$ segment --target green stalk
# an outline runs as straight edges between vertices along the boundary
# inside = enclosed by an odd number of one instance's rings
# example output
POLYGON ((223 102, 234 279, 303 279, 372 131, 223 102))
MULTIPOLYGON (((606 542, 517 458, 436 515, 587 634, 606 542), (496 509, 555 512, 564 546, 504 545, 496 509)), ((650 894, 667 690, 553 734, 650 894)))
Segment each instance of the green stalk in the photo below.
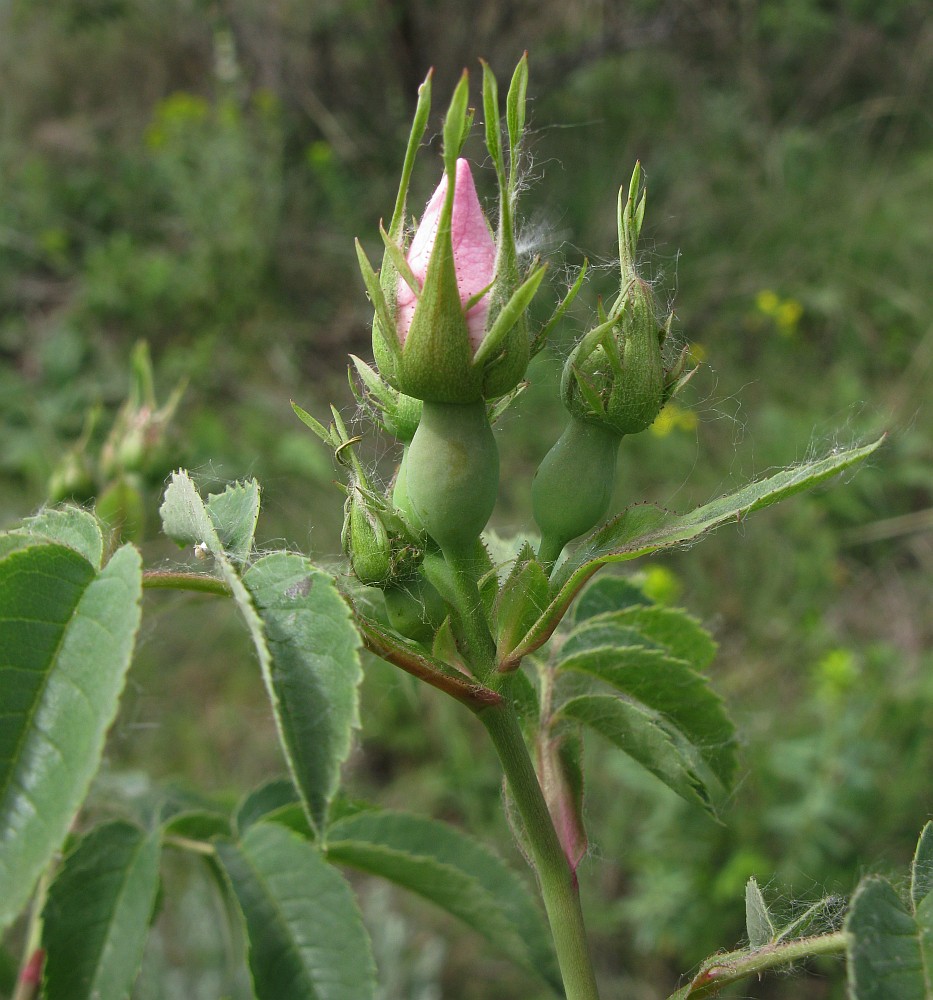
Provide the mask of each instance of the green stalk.
POLYGON ((589 954, 577 882, 559 841, 514 711, 507 696, 502 703, 476 713, 492 739, 522 820, 554 941, 567 1000, 598 1000, 599 994, 589 954))
POLYGON ((203 574, 187 572, 161 571, 146 571, 143 575, 143 589, 171 589, 213 594, 219 596, 230 596, 230 589, 225 583, 217 578, 203 574))
POLYGON ((437 558, 430 570, 431 557, 426 558, 425 567, 443 595, 456 609, 469 664, 475 676, 494 687, 503 697, 502 703, 474 710, 491 738, 522 821, 552 934, 567 1000, 598 1000, 598 990, 589 954, 577 880, 559 839, 508 692, 513 675, 496 672, 495 646, 482 610, 474 560, 469 556, 447 550, 442 561, 437 558))
POLYGON ((848 938, 845 931, 837 931, 827 934, 795 939, 791 941, 768 944, 756 949, 717 955, 703 963, 703 967, 691 982, 685 994, 679 991, 673 996, 693 999, 714 996, 727 986, 753 975, 760 975, 766 971, 821 955, 845 954, 848 938))

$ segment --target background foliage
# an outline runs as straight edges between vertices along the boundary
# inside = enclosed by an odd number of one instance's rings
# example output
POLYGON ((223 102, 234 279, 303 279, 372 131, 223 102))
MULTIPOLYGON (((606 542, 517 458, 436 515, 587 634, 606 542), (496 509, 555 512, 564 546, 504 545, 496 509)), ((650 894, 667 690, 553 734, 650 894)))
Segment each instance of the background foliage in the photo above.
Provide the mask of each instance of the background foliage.
MULTIPOLYGON (((369 311, 356 268, 353 235, 376 247, 376 221, 389 211, 417 84, 434 63, 439 94, 482 54, 505 77, 524 48, 530 49, 532 114, 523 242, 561 273, 587 255, 600 266, 570 324, 580 332, 614 280, 615 194, 637 158, 645 165, 651 201, 648 270, 677 305, 677 329, 705 365, 692 390, 650 432, 625 442, 617 503, 648 498, 682 510, 774 466, 888 429, 891 444, 851 482, 721 532, 696 551, 643 563, 640 580, 657 601, 689 607, 720 641, 713 680, 740 726, 742 781, 719 826, 613 756, 588 790, 592 856, 580 870, 602 976, 637 997, 665 996, 693 963, 744 934, 743 883, 752 874, 790 910, 829 893, 849 893, 863 871, 903 867, 931 808, 926 778, 933 763, 930 595, 933 564, 933 417, 927 400, 933 356, 929 270, 933 17, 913 0, 585 3, 322 2, 235 0, 61 0, 39 7, 11 0, 0 11, 0 522, 9 524, 53 494, 87 500, 101 488, 93 466, 124 397, 133 344, 149 340, 160 400, 188 380, 169 441, 140 468, 147 561, 174 558, 157 530, 156 497, 173 466, 195 468, 206 486, 251 474, 263 481, 266 540, 328 556, 337 550, 340 507, 330 458, 294 419, 288 398, 321 413, 331 397, 353 415, 343 372, 347 351, 367 356, 369 311)), ((282 769, 249 647, 228 609, 149 594, 144 615, 145 641, 93 800, 102 812, 154 793, 145 774, 177 778, 230 797, 282 769)), ((495 765, 481 753, 483 734, 383 664, 366 661, 363 743, 349 761, 349 784, 362 795, 457 822, 507 849, 495 765)), ((470 997, 527 996, 528 981, 485 955, 485 943, 362 881, 363 911, 374 933, 386 997, 470 997)), ((135 995, 142 998, 239 996, 228 943, 210 936, 211 887, 179 862, 172 907, 162 908, 135 995)), ((570 338, 542 360, 499 435, 505 476, 496 530, 508 536, 526 523, 531 474, 562 426, 553 380, 570 338)), ((841 976, 819 968, 811 979, 745 985, 743 996, 838 996, 841 976)), ((415 177, 414 206, 434 187, 439 161, 423 156, 415 177)), ((388 477, 392 458, 376 445, 368 458, 388 477)))

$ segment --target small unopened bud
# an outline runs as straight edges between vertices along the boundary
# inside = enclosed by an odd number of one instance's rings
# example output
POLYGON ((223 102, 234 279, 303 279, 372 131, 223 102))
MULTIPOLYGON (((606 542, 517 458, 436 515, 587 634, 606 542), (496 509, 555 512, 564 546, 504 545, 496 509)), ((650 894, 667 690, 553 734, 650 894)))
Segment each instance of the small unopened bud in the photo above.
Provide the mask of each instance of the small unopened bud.
POLYGON ((118 478, 125 473, 145 470, 162 447, 167 429, 182 396, 184 385, 180 383, 160 408, 155 397, 152 366, 148 345, 142 340, 135 347, 132 358, 130 391, 126 400, 118 413, 101 453, 100 465, 103 477, 108 480, 118 478))
POLYGON ((375 585, 383 583, 389 578, 392 562, 391 546, 388 535, 380 519, 369 510, 356 488, 351 488, 346 507, 345 518, 341 539, 343 550, 350 560, 353 570, 360 582, 375 585))
POLYGON ((620 190, 618 215, 621 280, 620 292, 607 314, 601 312, 598 325, 583 337, 569 357, 562 374, 561 391, 565 405, 575 419, 605 427, 618 435, 640 433, 652 424, 669 398, 688 380, 692 372, 684 376, 684 354, 671 367, 665 367, 662 349, 669 333, 672 316, 661 322, 659 307, 652 286, 639 275, 635 262, 638 240, 644 216, 646 195, 638 199, 641 170, 637 163, 626 197, 624 188, 620 190))
POLYGON ((376 496, 368 488, 357 483, 351 483, 347 489, 348 495, 345 507, 345 517, 341 537, 342 546, 358 579, 366 585, 383 587, 409 579, 415 574, 423 556, 423 548, 416 534, 397 511, 383 498, 376 496))

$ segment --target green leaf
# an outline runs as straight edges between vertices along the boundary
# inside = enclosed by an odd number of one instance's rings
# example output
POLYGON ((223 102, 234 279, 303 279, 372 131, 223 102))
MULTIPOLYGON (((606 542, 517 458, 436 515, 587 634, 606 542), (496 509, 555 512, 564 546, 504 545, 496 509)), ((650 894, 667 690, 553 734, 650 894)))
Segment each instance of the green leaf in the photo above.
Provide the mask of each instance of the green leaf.
POLYGON ((933 890, 933 822, 928 822, 922 830, 911 865, 911 899, 915 909, 933 890))
POLYGON ((100 528, 97 520, 92 514, 78 507, 67 506, 59 509, 47 509, 32 517, 25 519, 23 527, 19 531, 30 536, 66 546, 81 554, 96 569, 100 569, 103 553, 103 542, 100 528))
POLYGON ((575 720, 594 730, 626 753, 679 795, 688 801, 700 804, 712 812, 705 785, 690 758, 658 723, 657 719, 642 709, 617 697, 604 695, 585 695, 571 699, 561 707, 557 716, 575 720))
POLYGON ((338 871, 328 864, 314 846, 283 826, 261 822, 251 826, 239 843, 218 841, 215 848, 244 916, 249 944, 249 963, 257 1000, 366 1000, 375 996, 375 969, 370 944, 351 890, 338 871))
POLYGON ((667 649, 674 657, 685 660, 697 670, 704 670, 713 660, 717 647, 716 643, 696 618, 681 609, 654 606, 650 607, 631 607, 614 615, 614 621, 638 631, 649 639, 667 649))
POLYGON ((707 679, 694 671, 686 661, 668 656, 663 650, 634 647, 602 646, 569 655, 558 663, 560 669, 582 672, 599 679, 663 716, 682 733, 726 788, 731 786, 737 767, 735 730, 718 695, 710 689, 707 679))
POLYGON ((745 900, 746 916, 746 930, 751 948, 760 948, 771 942, 775 935, 775 929, 766 903, 755 878, 751 876, 746 884, 745 900))
POLYGON ((584 625, 573 630, 566 639, 560 651, 562 657, 568 658, 606 647, 629 648, 655 651, 663 655, 667 652, 662 646, 649 639, 634 628, 621 625, 615 621, 615 613, 610 613, 601 617, 587 620, 584 625))
POLYGON ((889 883, 881 877, 869 877, 862 882, 852 899, 845 926, 848 933, 848 951, 849 994, 852 1000, 929 1000, 933 997, 933 896, 925 896, 913 916, 889 883))
POLYGON ((235 816, 236 829, 241 836, 248 828, 261 821, 273 822, 286 826, 306 839, 311 840, 316 839, 315 831, 310 827, 307 816, 307 812, 292 782, 287 779, 273 779, 249 793, 238 807, 235 816))
POLYGON ((833 453, 821 459, 784 470, 771 477, 751 483, 735 492, 682 515, 649 505, 640 504, 628 508, 582 542, 576 551, 558 568, 551 581, 552 602, 513 654, 519 658, 537 648, 550 637, 561 617, 583 585, 602 566, 610 563, 630 560, 655 551, 685 544, 726 523, 739 521, 749 513, 768 506, 818 484, 865 459, 881 445, 883 437, 869 445, 833 453))
POLYGON ((551 948, 549 934, 534 899, 522 880, 497 857, 461 831, 434 820, 392 811, 366 811, 336 822, 328 831, 327 858, 388 879, 438 905, 484 936, 491 944, 525 968, 540 975, 559 993, 561 981, 551 948))
POLYGON ((0 995, 7 996, 12 996, 16 987, 18 975, 18 964, 11 953, 5 947, 0 947, 0 995))
POLYGON ((158 833, 149 834, 128 822, 117 821, 94 828, 66 858, 50 889, 43 913, 43 946, 46 950, 43 996, 48 1000, 94 1000, 100 998, 119 1000, 128 996, 140 967, 158 888, 160 844, 158 833))
POLYGON ((673 657, 686 661, 697 670, 703 670, 711 663, 716 651, 716 643, 698 621, 684 610, 654 606, 633 606, 620 611, 590 617, 569 634, 564 654, 579 648, 583 649, 610 642, 619 645, 638 645, 666 650, 673 657), (633 635, 640 637, 634 643, 624 637, 633 635))
POLYGON ((732 521, 739 522, 747 515, 817 485, 866 458, 881 445, 883 438, 869 445, 831 454, 822 459, 786 469, 768 478, 750 483, 733 493, 713 501, 684 515, 645 505, 630 507, 584 541, 559 574, 561 578, 560 586, 583 567, 595 561, 606 562, 631 559, 660 549, 684 544, 715 528, 732 521))
POLYGON ((100 573, 82 556, 67 546, 41 544, 14 551, 0 561, 0 688, 4 698, 0 714, 0 886, 0 929, 6 926, 25 904, 37 878, 60 846, 98 768, 107 731, 114 718, 131 657, 140 616, 141 569, 139 553, 129 545, 118 550, 100 573))
POLYGON ((279 778, 266 782, 247 794, 237 808, 235 815, 235 823, 237 831, 241 836, 250 827, 260 821, 269 814, 300 802, 300 798, 291 780, 279 778))
POLYGON ((358 688, 363 676, 358 652, 362 643, 347 606, 330 577, 297 554, 279 553, 263 557, 242 577, 261 621, 260 658, 268 657, 266 673, 280 733, 295 783, 307 808, 312 827, 319 832, 325 827, 328 807, 339 786, 341 764, 350 753, 352 730, 358 726, 358 688))
POLYGON ((228 836, 232 833, 228 816, 205 810, 187 810, 174 814, 162 823, 162 832, 165 838, 173 837, 206 842, 217 836, 228 836))
POLYGON ((167 535, 183 543, 203 543, 210 549, 224 582, 228 585, 251 634, 273 709, 283 751, 312 826, 318 833, 326 823, 327 806, 338 789, 340 766, 349 753, 352 729, 358 725, 358 688, 362 675, 358 652, 361 642, 347 606, 328 575, 300 556, 287 553, 269 554, 250 567, 241 579, 229 559, 204 505, 186 472, 174 473, 160 511, 167 535))
POLYGON ((575 605, 573 613, 573 621, 578 624, 588 619, 607 612, 620 611, 635 605, 651 606, 652 602, 642 590, 623 577, 613 576, 605 576, 592 581, 583 591, 575 605))
POLYGON ((222 494, 209 495, 205 505, 220 541, 228 556, 236 561, 241 562, 247 559, 251 551, 260 509, 260 491, 258 482, 252 479, 245 482, 228 485, 222 494))
POLYGON ((216 556, 223 556, 223 547, 216 529, 191 479, 183 469, 172 473, 171 482, 167 488, 159 511, 165 534, 181 546, 203 544, 216 556))

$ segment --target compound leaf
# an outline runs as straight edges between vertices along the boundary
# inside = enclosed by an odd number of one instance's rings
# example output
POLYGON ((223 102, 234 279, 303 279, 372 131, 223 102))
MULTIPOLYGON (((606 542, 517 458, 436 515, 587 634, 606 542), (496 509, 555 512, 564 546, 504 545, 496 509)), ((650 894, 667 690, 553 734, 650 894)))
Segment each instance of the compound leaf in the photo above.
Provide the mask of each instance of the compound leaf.
POLYGON ((141 566, 139 554, 131 545, 120 548, 101 571, 75 550, 60 544, 37 544, 9 552, 0 562, 0 688, 4 696, 0 712, 0 897, 0 928, 6 926, 24 905, 39 875, 63 841, 99 765, 107 731, 114 718, 130 662, 140 618, 141 566))
POLYGON ((517 963, 540 976, 559 993, 561 982, 546 927, 533 897, 519 876, 477 841, 457 829, 437 821, 405 813, 372 810, 358 813, 334 823, 328 831, 327 855, 329 859, 383 877, 427 899, 463 921, 517 963))
POLYGON ((294 997, 303 1000, 370 1000, 376 995, 375 968, 369 940, 349 885, 312 844, 284 826, 260 821, 249 828, 239 842, 218 840, 215 848, 243 914, 249 945, 249 963, 257 1000, 282 1000, 294 997))
POLYGON ((139 971, 158 888, 160 845, 158 833, 150 834, 124 820, 101 825, 90 832, 66 858, 50 889, 43 913, 43 946, 46 951, 43 996, 48 1000, 92 1000, 103 997, 122 1000, 128 996, 139 971))

